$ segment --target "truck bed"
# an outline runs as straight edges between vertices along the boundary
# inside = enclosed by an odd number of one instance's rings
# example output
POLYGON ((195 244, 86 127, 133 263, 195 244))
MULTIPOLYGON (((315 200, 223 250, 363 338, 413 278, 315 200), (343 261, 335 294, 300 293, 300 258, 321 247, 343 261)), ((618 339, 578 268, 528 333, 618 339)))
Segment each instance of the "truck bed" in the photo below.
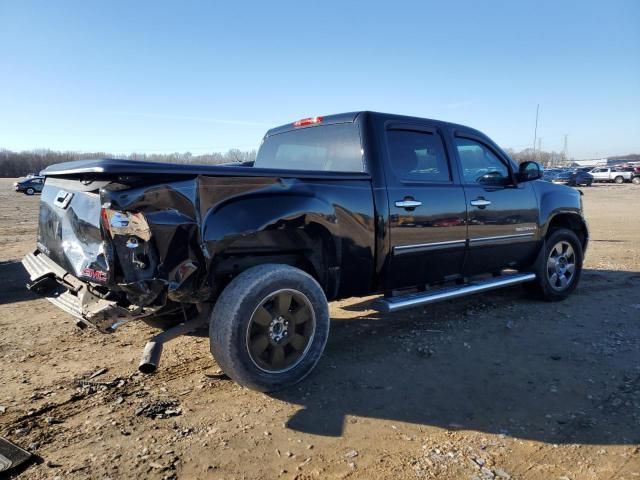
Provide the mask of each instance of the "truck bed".
POLYGON ((41 201, 37 250, 27 260, 28 268, 34 288, 54 299, 72 299, 74 308, 67 310, 106 331, 113 329, 124 317, 135 318, 178 304, 194 304, 213 298, 238 269, 258 259, 297 262, 308 257, 307 267, 317 271, 330 296, 348 296, 370 290, 373 277, 375 239, 374 212, 370 176, 365 173, 264 169, 242 166, 168 164, 114 159, 100 159, 73 162, 51 166, 43 172, 46 179, 41 201), (329 256, 316 254, 323 248, 328 249, 329 256), (72 284, 63 280, 67 277, 77 280, 72 284), (99 319, 94 310, 99 303, 99 319), (109 303, 106 315, 104 303, 109 303))

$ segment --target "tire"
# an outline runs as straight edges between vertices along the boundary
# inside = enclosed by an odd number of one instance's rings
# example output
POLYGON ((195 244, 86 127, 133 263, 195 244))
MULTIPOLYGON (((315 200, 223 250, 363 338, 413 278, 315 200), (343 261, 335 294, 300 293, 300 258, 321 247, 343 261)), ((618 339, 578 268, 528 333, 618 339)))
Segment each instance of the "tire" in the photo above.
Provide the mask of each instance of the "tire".
POLYGON ((582 270, 583 258, 582 246, 576 234, 571 230, 563 228, 552 230, 545 240, 544 245, 536 261, 534 268, 537 277, 535 281, 528 284, 533 292, 543 299, 549 301, 560 301, 566 299, 575 289, 579 282, 582 270))
POLYGON ((34 195, 35 191, 33 188, 27 188, 25 192, 26 195, 34 195))
POLYGON ((633 177, 632 182, 632 183, 636 185, 640 185, 640 176, 635 176, 637 177, 633 177))
POLYGON ((287 265, 267 264, 248 269, 233 279, 220 295, 213 309, 209 330, 211 353, 223 371, 236 382, 250 389, 266 392, 285 388, 302 380, 313 370, 323 353, 329 333, 330 321, 327 300, 321 287, 315 279, 302 270, 287 265))
POLYGON ((624 177, 622 176, 617 176, 614 178, 614 182, 617 184, 622 184, 624 181, 624 177))

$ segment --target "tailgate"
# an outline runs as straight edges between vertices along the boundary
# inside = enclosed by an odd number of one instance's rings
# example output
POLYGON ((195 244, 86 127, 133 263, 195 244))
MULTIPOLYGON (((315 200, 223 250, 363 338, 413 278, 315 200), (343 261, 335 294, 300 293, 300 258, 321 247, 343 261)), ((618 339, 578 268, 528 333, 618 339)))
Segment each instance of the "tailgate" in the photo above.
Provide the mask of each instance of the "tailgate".
POLYGON ((100 225, 100 213, 101 207, 99 189, 109 183, 108 181, 85 182, 78 180, 47 178, 42 192, 39 216, 39 227, 36 247, 51 259, 66 270, 79 278, 103 284, 108 280, 109 266, 104 253, 104 246, 100 225))

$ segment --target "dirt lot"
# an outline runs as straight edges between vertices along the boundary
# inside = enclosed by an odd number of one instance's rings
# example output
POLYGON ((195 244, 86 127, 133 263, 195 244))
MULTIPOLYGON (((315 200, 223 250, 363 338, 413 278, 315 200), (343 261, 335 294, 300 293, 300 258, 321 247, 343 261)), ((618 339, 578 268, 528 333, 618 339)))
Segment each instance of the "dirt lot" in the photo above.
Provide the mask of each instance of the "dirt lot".
POLYGON ((72 318, 23 289, 27 277, 17 260, 34 247, 39 198, 12 193, 10 179, 0 179, 0 434, 37 454, 41 461, 25 470, 19 478, 205 478, 510 479, 640 479, 640 197, 640 187, 605 185, 582 189, 592 234, 582 282, 576 293, 564 303, 550 304, 527 299, 519 287, 393 315, 381 315, 369 309, 369 298, 332 303, 332 333, 325 353, 315 373, 297 387, 271 396, 243 389, 224 377, 210 356, 206 337, 183 337, 167 345, 159 372, 151 377, 135 372, 141 349, 154 330, 144 324, 129 324, 112 336, 76 328, 72 318), (88 375, 105 368, 106 372, 88 381, 88 375))

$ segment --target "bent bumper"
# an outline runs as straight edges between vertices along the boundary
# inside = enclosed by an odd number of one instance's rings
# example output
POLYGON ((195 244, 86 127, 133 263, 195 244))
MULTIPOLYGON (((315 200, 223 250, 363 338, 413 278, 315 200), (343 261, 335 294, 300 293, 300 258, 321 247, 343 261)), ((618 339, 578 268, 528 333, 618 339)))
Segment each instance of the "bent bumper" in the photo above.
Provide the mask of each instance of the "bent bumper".
POLYGON ((52 303, 69 314, 79 319, 80 324, 91 324, 104 333, 111 333, 119 326, 125 323, 154 314, 159 308, 140 307, 133 305, 124 306, 115 301, 101 298, 90 291, 90 285, 67 272, 42 252, 37 250, 23 257, 22 263, 30 276, 30 282, 26 285, 30 290, 43 296, 52 303))

